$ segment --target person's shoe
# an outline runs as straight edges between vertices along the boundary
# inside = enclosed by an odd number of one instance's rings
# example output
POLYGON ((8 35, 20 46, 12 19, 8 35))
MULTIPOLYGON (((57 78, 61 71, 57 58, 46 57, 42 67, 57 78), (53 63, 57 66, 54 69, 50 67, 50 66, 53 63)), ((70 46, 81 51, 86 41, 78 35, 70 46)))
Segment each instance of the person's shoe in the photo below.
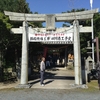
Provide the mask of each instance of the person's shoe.
POLYGON ((46 86, 43 84, 41 84, 41 86, 46 86))

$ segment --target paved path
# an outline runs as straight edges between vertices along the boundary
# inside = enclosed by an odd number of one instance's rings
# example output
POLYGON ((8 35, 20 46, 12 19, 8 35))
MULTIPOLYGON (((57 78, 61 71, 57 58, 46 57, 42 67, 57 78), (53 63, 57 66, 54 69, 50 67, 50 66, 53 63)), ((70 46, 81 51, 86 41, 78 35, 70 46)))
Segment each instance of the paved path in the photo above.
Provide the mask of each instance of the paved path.
MULTIPOLYGON (((30 88, 34 88, 38 89, 42 88, 47 89, 71 89, 73 84, 74 84, 74 80, 75 82, 74 77, 74 71, 73 70, 69 70, 65 68, 58 68, 60 67, 56 68, 58 67, 51 69, 50 70, 46 70, 45 75, 45 82, 44 80, 45 85, 43 88, 40 84, 40 76, 36 76, 35 79, 30 80, 29 83, 30 84, 33 86, 30 88)), ((8 88, 12 88, 18 86, 16 85, 20 84, 20 82, 17 82, 13 83, 7 83, 3 84, 5 83, 0 83, 0 89, 8 88)))
POLYGON ((52 89, 69 89, 73 87, 70 85, 74 84, 74 71, 73 70, 69 70, 65 68, 56 68, 58 67, 54 68, 50 70, 46 70, 45 75, 45 82, 44 80, 45 86, 44 87, 40 85, 40 78, 38 78, 29 82, 31 85, 32 83, 32 87, 30 88, 37 88, 52 89))

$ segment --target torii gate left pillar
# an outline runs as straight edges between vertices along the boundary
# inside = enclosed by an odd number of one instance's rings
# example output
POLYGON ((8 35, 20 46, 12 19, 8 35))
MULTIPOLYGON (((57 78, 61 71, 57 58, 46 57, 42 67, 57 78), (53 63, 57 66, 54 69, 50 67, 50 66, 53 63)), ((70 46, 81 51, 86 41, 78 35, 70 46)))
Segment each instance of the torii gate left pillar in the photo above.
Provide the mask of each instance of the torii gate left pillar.
POLYGON ((22 53, 21 66, 21 78, 20 83, 17 87, 21 88, 21 87, 25 88, 29 88, 30 86, 28 83, 28 25, 26 21, 23 22, 23 27, 22 32, 23 30, 22 39, 22 53))

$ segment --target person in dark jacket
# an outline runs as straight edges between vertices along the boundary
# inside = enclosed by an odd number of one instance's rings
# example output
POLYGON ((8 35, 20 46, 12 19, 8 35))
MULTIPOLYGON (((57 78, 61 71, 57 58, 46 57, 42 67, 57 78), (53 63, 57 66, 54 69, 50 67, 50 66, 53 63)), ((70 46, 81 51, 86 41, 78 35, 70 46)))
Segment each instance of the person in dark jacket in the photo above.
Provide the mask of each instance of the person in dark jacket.
POLYGON ((46 61, 46 67, 49 68, 50 68, 50 56, 47 56, 46 61))
POLYGON ((40 64, 40 83, 43 87, 44 86, 44 82, 43 84, 44 78, 45 66, 45 59, 46 58, 42 57, 42 60, 40 64))

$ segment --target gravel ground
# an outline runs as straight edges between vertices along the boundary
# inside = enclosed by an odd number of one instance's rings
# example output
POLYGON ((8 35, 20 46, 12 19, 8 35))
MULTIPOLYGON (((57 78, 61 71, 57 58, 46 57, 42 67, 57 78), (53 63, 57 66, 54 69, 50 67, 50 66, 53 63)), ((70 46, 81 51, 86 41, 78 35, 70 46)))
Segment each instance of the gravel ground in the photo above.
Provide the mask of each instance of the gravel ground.
POLYGON ((0 100, 100 100, 100 91, 98 89, 96 90, 80 89, 67 89, 69 90, 65 89, 67 90, 61 89, 17 89, 11 88, 13 89, 6 89, 0 90, 0 100))
MULTIPOLYGON (((10 84, 12 83, 6 84, 0 84, 0 100, 100 100, 100 90, 98 90, 98 87, 97 80, 91 80, 91 82, 87 84, 88 86, 88 88, 83 88, 85 89, 81 88, 67 89, 63 88, 65 89, 53 89, 55 88, 51 89, 51 88, 49 89, 44 88, 46 87, 42 87, 42 90, 40 87, 39 89, 35 88, 24 89, 20 88, 14 88, 16 85, 16 83, 10 84)), ((61 76, 64 73, 60 73, 61 76)), ((59 76, 58 73, 57 75, 59 76)), ((52 85, 50 86, 52 87, 52 85)), ((59 88, 58 86, 57 88, 59 88)))

